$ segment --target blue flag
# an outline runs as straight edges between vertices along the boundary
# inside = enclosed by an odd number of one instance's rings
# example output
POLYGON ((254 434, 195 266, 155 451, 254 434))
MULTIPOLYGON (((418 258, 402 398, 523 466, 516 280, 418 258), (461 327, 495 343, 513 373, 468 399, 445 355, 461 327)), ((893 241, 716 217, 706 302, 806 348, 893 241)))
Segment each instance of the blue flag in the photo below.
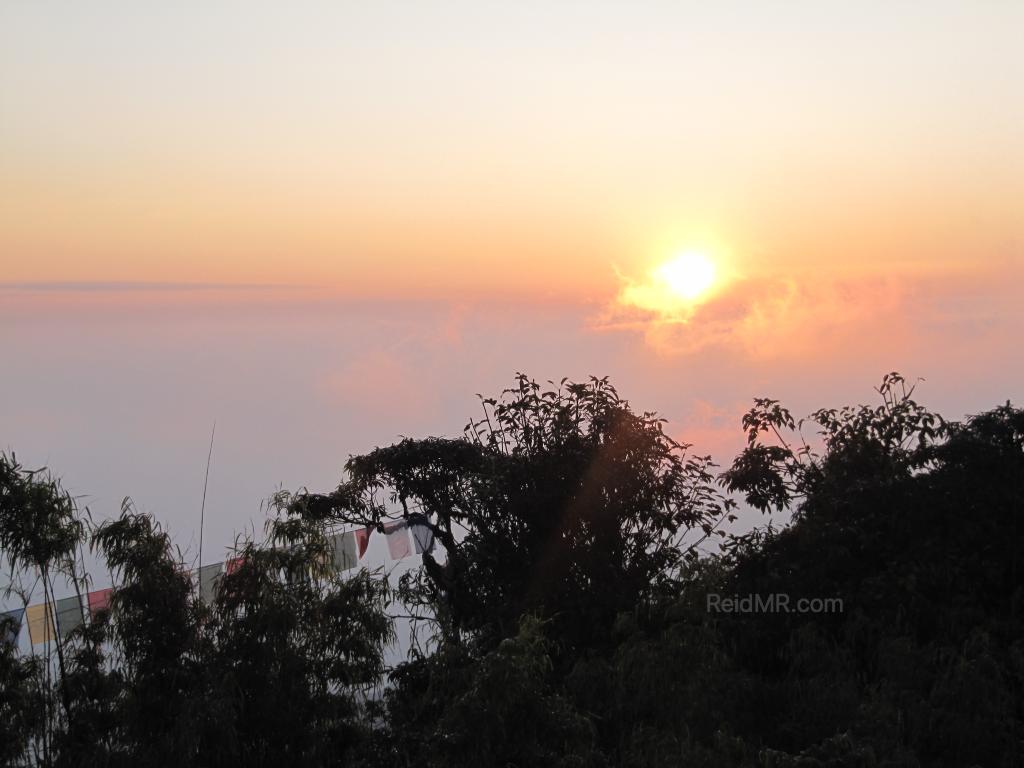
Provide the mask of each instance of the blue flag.
POLYGON ((20 631, 25 608, 20 608, 0 613, 0 642, 7 644, 16 644, 20 631))

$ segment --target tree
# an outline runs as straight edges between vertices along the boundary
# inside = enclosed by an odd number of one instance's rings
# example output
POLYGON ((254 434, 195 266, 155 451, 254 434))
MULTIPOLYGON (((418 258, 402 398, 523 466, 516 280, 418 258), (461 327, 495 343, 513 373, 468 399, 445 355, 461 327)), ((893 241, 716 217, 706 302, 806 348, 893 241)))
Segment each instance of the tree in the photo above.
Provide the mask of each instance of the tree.
POLYGON ((117 653, 121 687, 117 694, 114 741, 122 758, 154 766, 192 765, 203 741, 204 729, 217 722, 216 710, 210 706, 203 658, 210 653, 202 631, 203 608, 194 596, 191 578, 173 549, 169 535, 148 515, 138 513, 126 502, 119 518, 102 523, 92 536, 92 545, 102 553, 115 577, 122 583, 113 591, 111 602, 110 640, 117 653))
POLYGON ((386 521, 402 519, 427 525, 444 548, 444 563, 427 554, 418 580, 406 583, 405 597, 436 619, 448 641, 466 637, 488 650, 517 632, 521 617, 529 613, 543 620, 564 655, 603 643, 614 616, 653 595, 661 583, 683 563, 684 537, 695 530, 708 536, 733 506, 714 489, 711 458, 695 456, 664 432, 663 421, 651 413, 635 414, 605 378, 582 384, 563 382, 547 391, 520 373, 514 386, 497 399, 482 399, 483 419, 470 421, 461 439, 407 439, 346 462, 347 479, 331 495, 303 494, 292 500, 291 512, 314 519, 327 518, 382 529, 386 521))
POLYGON ((794 523, 782 530, 733 540, 728 557, 728 592, 842 598, 843 612, 832 614, 735 616, 719 621, 719 630, 731 637, 737 662, 776 689, 761 736, 777 749, 804 755, 804 762, 775 764, 824 765, 826 756, 844 754, 842 765, 861 765, 854 757, 868 748, 874 755, 938 766, 1019 764, 1024 718, 1024 587, 1020 578, 1021 512, 1024 507, 1024 412, 1008 404, 960 422, 948 422, 913 401, 913 389, 896 373, 887 375, 878 389, 882 405, 817 411, 809 420, 819 427, 823 450, 811 450, 787 411, 772 400, 760 400, 744 420, 749 444, 723 478, 730 489, 744 493, 752 505, 791 511, 794 523))
MULTIPOLYGON (((44 602, 52 603, 54 575, 62 575, 71 580, 77 590, 81 574, 76 566, 76 553, 84 538, 84 526, 78 518, 75 501, 46 470, 26 470, 15 457, 0 453, 0 551, 6 560, 10 577, 4 596, 20 590, 23 600, 34 588, 19 588, 20 578, 24 573, 35 573, 35 582, 41 582, 44 602)), ((20 681, 11 690, 12 694, 20 690, 22 706, 32 706, 33 714, 21 713, 22 725, 34 727, 19 734, 25 749, 31 749, 42 763, 51 760, 54 734, 61 722, 72 718, 72 707, 64 681, 66 670, 63 639, 59 632, 54 639, 60 673, 56 683, 57 698, 46 695, 50 676, 49 658, 33 659, 22 665, 8 657, 2 664, 9 665, 5 673, 20 681), (35 677, 33 684, 28 683, 29 675, 35 677)))
POLYGON ((384 613, 390 595, 386 583, 364 571, 346 579, 332 567, 322 526, 302 520, 271 520, 267 539, 275 546, 259 547, 248 541, 237 554, 239 565, 222 578, 209 625, 212 649, 207 663, 212 674, 212 697, 230 706, 231 716, 213 743, 207 744, 202 758, 210 764, 280 765, 289 764, 322 765, 346 762, 369 735, 361 707, 369 690, 377 686, 385 674, 383 647, 393 639, 392 622, 384 613))
POLYGON ((200 598, 167 535, 153 519, 125 505, 120 517, 91 529, 53 478, 0 461, 0 538, 9 563, 76 574, 70 555, 84 532, 119 580, 110 609, 70 634, 55 672, 48 656, 19 658, 10 645, 0 646, 0 759, 14 765, 53 766, 189 765, 520 766, 547 764, 585 768, 892 766, 1020 766, 1024 738, 1024 587, 1019 569, 1024 458, 1024 412, 1010 404, 952 423, 918 405, 902 376, 889 374, 878 389, 882 405, 820 410, 800 423, 776 400, 758 399, 743 421, 748 445, 717 481, 755 507, 790 513, 790 523, 723 537, 719 554, 696 553, 735 506, 717 487, 711 462, 670 439, 654 414, 635 414, 603 378, 544 390, 523 376, 499 398, 483 400, 484 416, 457 439, 408 440, 349 460, 347 478, 332 494, 280 494, 263 545, 245 539, 210 602, 200 598), (430 527, 443 547, 400 583, 399 596, 433 631, 432 642, 414 646, 407 661, 387 671, 382 648, 394 637, 385 610, 393 594, 388 584, 366 572, 344 579, 332 568, 327 535, 340 520, 376 530, 401 520, 430 527), (709 594, 839 598, 835 612, 717 613, 708 609, 709 594), (805 441, 801 427, 816 423, 819 436, 805 441))
POLYGON ((13 644, 0 642, 0 764, 42 766, 149 766, 331 764, 348 757, 367 737, 366 696, 384 674, 383 652, 393 633, 384 609, 390 593, 386 583, 366 573, 343 580, 328 559, 324 525, 279 516, 269 521, 266 545, 243 542, 240 567, 222 577, 211 606, 204 601, 169 536, 151 516, 137 512, 127 499, 118 517, 95 526, 80 517, 74 502, 49 475, 29 471, 0 455, 0 540, 14 586, 36 571, 47 585, 43 599, 52 600, 48 571, 80 579, 73 552, 86 538, 116 579, 110 606, 58 640, 59 662, 55 671, 49 654, 19 657, 13 644))

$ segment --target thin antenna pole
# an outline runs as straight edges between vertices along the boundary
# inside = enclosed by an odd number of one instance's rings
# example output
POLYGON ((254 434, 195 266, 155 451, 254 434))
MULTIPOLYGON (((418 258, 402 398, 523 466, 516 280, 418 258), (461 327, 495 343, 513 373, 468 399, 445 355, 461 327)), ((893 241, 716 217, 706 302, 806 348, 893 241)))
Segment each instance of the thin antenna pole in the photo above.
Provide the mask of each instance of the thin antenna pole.
POLYGON ((199 547, 199 561, 198 566, 202 567, 202 562, 203 535, 205 512, 205 504, 207 492, 209 473, 216 427, 216 421, 214 420, 209 448, 208 457, 205 474, 201 508, 200 532, 199 547))

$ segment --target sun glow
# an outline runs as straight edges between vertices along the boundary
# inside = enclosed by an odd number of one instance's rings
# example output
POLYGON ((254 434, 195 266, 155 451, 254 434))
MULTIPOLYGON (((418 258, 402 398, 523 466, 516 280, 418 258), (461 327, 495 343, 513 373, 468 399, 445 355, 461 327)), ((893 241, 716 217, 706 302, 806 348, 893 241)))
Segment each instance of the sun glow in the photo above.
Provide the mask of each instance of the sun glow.
POLYGON ((692 317, 698 306, 709 300, 721 287, 726 278, 721 266, 704 252, 694 250, 682 252, 652 269, 643 281, 635 282, 627 277, 618 298, 620 305, 655 313, 662 320, 672 322, 686 322, 692 317))
POLYGON ((706 293, 715 282, 716 272, 714 263, 702 252, 686 252, 665 263, 654 271, 653 276, 667 288, 668 292, 684 300, 692 302, 706 293))

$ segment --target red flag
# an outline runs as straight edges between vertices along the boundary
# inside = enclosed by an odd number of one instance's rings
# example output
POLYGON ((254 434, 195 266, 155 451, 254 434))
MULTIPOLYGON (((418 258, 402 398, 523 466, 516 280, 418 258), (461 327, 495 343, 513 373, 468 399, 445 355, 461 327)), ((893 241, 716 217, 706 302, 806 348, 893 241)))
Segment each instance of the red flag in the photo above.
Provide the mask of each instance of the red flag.
POLYGON ((368 525, 366 528, 357 530, 354 531, 356 541, 358 549, 358 558, 362 559, 367 549, 369 540, 372 530, 368 525))
POLYGON ((98 590, 88 593, 88 605, 91 616, 95 616, 100 610, 109 610, 112 592, 112 587, 106 589, 98 590))
POLYGON ((244 561, 244 557, 236 557, 225 562, 225 574, 230 575, 239 568, 240 568, 244 561))

